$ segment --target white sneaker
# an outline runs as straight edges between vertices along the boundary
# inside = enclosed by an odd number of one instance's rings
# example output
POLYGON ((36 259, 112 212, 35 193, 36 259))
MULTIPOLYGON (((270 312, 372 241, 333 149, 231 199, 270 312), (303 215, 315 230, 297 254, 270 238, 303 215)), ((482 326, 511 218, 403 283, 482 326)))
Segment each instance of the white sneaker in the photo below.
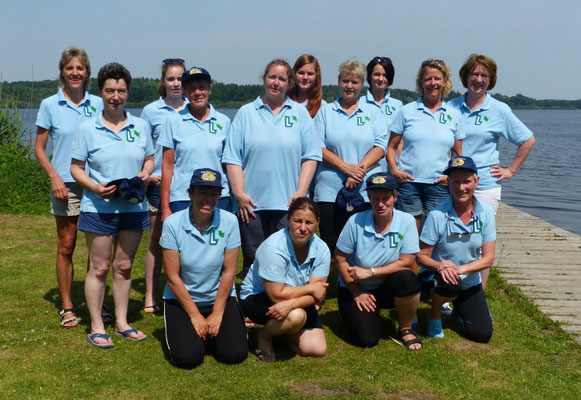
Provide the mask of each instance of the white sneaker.
POLYGON ((441 307, 441 314, 447 316, 453 315, 452 314, 453 310, 448 302, 445 302, 441 307))

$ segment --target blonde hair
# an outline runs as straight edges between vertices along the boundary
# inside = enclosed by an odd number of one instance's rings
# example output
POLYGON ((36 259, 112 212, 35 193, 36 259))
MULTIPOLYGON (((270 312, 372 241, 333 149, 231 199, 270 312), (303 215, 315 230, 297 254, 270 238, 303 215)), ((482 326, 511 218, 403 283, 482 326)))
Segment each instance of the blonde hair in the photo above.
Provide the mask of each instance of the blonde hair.
POLYGON ((422 84, 424 77, 427 68, 431 68, 439 70, 443 74, 444 82, 444 86, 442 92, 442 97, 446 97, 450 93, 452 89, 451 74, 449 66, 445 62, 441 60, 435 59, 430 58, 422 62, 420 69, 418 71, 416 78, 416 90, 421 96, 423 93, 423 89, 422 84))
POLYGON ((86 71, 86 76, 85 80, 83 84, 83 90, 88 92, 90 85, 90 81, 91 69, 89 59, 87 53, 83 49, 75 47, 67 47, 62 53, 61 57, 59 61, 59 81, 60 87, 65 87, 65 80, 63 72, 66 65, 71 61, 73 57, 77 57, 84 66, 86 71))
POLYGON ((342 63, 339 67, 339 80, 343 76, 347 74, 355 74, 360 78, 363 83, 366 77, 366 68, 364 64, 359 61, 356 57, 354 57, 342 63))

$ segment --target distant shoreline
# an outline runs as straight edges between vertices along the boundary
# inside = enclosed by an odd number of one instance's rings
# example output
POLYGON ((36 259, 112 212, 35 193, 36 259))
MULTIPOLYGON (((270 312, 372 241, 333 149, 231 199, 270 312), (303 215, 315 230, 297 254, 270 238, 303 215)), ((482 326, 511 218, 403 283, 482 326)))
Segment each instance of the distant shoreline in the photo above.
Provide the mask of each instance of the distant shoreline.
MULTIPOLYGON (((56 93, 58 86, 58 80, 0 82, 0 99, 3 103, 21 108, 38 108, 43 99, 56 93)), ((264 91, 263 86, 258 84, 249 85, 227 84, 214 81, 212 90, 211 101, 215 108, 239 108, 243 105, 251 102, 258 96, 262 95, 264 91)), ((492 96, 498 100, 508 104, 512 109, 581 110, 581 100, 535 99, 519 94, 512 96, 507 96, 492 92, 492 96)), ((127 104, 127 108, 142 108, 159 97, 157 91, 159 79, 149 78, 134 78, 132 82, 129 100, 127 104)), ((405 104, 415 100, 419 97, 416 92, 405 89, 390 88, 391 96, 400 100, 405 104)), ((328 103, 333 101, 340 95, 337 85, 323 85, 323 97, 328 103)), ((91 82, 91 94, 97 94, 97 81, 93 78, 91 82)), ((460 96, 462 92, 452 91, 446 99, 450 99, 460 96)), ((363 87, 362 94, 366 92, 367 88, 363 87)))

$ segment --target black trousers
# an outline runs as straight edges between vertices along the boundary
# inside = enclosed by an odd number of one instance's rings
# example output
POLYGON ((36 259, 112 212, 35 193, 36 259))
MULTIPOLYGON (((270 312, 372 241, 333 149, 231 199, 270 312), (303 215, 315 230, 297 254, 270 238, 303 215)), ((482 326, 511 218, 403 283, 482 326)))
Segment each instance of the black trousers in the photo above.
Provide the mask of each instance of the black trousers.
MULTIPOLYGON (((164 300, 164 313, 166 332, 166 342, 174 363, 181 368, 191 369, 202 363, 205 355, 205 342, 195 331, 188 315, 177 300, 164 300)), ((248 349, 247 331, 244 324, 241 309, 235 297, 229 297, 227 301, 219 331, 217 336, 209 341, 213 343, 215 359, 220 362, 231 364, 239 363, 247 359, 248 349)), ((200 313, 205 317, 211 314, 213 307, 199 307, 200 313)))
POLYGON ((256 219, 249 217, 249 224, 245 223, 239 220, 239 224, 241 237, 241 244, 243 255, 243 277, 245 277, 255 258, 256 251, 262 242, 271 234, 287 226, 287 211, 279 210, 266 210, 262 211, 255 211, 256 219))
POLYGON ((446 284, 437 272, 436 277, 437 285, 433 290, 439 295, 445 297, 457 297, 453 302, 454 312, 460 316, 463 320, 467 338, 476 342, 483 343, 488 343, 492 337, 493 331, 492 321, 481 284, 476 285, 465 290, 461 290, 460 285, 454 285, 446 284))
POLYGON ((357 306, 353 296, 349 289, 340 286, 338 289, 338 304, 339 312, 351 333, 354 340, 357 345, 363 347, 372 347, 376 345, 381 337, 381 326, 380 309, 393 309, 395 297, 407 297, 420 292, 421 286, 417 277, 412 271, 401 271, 387 277, 381 286, 368 292, 376 298, 376 308, 374 312, 360 311, 357 306))
MULTIPOLYGON (((330 250, 333 257, 335 251, 337 240, 349 217, 340 217, 335 214, 335 203, 331 202, 318 202, 320 213, 320 222, 319 227, 321 239, 326 243, 330 250)), ((371 207, 369 203, 365 203, 365 208, 370 209, 371 207)))

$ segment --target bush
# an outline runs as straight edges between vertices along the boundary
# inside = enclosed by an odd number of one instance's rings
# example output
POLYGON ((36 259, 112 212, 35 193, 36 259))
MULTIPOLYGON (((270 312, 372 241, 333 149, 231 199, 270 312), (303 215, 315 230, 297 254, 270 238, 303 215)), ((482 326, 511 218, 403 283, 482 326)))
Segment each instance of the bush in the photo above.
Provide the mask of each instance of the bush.
POLYGON ((30 149, 22 144, 22 140, 24 133, 23 125, 18 110, 14 107, 10 107, 6 105, 0 105, 0 211, 6 212, 34 214, 47 213, 49 209, 49 195, 51 188, 48 178, 36 160, 31 156, 30 149))

